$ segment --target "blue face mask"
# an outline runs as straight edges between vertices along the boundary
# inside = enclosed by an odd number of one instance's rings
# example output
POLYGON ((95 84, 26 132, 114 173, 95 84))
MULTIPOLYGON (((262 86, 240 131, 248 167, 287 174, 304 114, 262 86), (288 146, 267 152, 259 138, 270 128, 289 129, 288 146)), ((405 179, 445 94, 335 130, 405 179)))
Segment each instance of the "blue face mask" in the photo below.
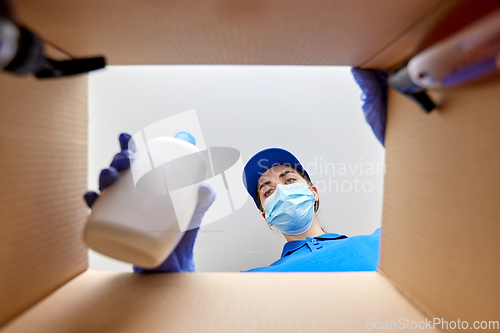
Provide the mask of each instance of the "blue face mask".
POLYGON ((285 185, 278 184, 273 194, 264 201, 265 217, 268 223, 275 226, 284 233, 290 235, 298 235, 304 233, 310 229, 314 216, 314 209, 315 197, 313 193, 308 189, 308 185, 304 183, 293 183, 295 184, 285 185))

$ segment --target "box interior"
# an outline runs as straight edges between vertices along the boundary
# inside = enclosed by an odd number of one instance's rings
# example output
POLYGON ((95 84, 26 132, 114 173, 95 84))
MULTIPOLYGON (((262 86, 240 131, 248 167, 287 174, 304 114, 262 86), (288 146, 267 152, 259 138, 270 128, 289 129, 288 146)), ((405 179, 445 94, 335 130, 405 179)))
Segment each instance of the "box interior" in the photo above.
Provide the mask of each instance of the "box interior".
MULTIPOLYGON (((450 320, 494 320, 500 306, 500 287, 495 283, 500 269, 499 243, 494 240, 498 232, 500 185, 498 148, 500 144, 499 76, 457 88, 431 93, 441 107, 427 116, 414 103, 393 91, 389 93, 386 144, 387 169, 379 273, 328 273, 252 274, 226 273, 164 274, 153 276, 87 270, 87 248, 81 237, 88 211, 80 195, 86 191, 87 128, 87 76, 43 82, 0 73, 1 190, 0 211, 1 228, 0 259, 0 322, 5 332, 32 331, 48 332, 160 331, 168 327, 189 331, 216 329, 220 331, 302 331, 309 329, 330 331, 332 322, 343 331, 361 331, 369 318, 388 320, 440 317, 450 320)), ((347 65, 387 69, 395 66, 411 54, 428 32, 460 2, 431 0, 343 1, 217 1, 173 2, 95 1, 78 2, 36 0, 12 2, 20 20, 51 42, 77 56, 106 55, 110 64, 254 64, 347 65)))

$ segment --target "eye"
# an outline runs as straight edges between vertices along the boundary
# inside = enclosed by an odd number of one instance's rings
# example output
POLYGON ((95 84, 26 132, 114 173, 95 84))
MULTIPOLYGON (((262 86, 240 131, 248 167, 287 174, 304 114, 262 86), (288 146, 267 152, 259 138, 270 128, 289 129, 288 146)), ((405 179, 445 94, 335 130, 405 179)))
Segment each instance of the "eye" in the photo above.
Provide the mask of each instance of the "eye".
POLYGON ((285 183, 289 184, 296 180, 297 179, 291 178, 287 178, 289 179, 286 179, 285 183))
POLYGON ((266 197, 270 195, 272 191, 272 189, 269 190, 264 193, 264 197, 266 197))

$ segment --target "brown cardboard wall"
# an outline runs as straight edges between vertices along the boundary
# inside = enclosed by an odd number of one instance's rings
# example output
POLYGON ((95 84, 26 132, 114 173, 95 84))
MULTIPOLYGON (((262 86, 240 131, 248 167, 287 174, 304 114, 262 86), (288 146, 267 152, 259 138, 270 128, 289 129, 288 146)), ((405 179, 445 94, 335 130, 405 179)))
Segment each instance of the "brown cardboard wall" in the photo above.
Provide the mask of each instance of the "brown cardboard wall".
MULTIPOLYGON (((132 273, 101 272, 88 270, 64 286, 6 326, 2 333, 33 332, 45 333, 88 332, 96 333, 155 332, 215 332, 220 333, 267 332, 271 333, 282 332, 360 332, 383 331, 370 326, 375 324, 380 328, 384 321, 390 322, 394 332, 399 320, 416 323, 425 321, 424 316, 385 279, 375 272, 325 273, 181 273, 140 275, 132 273)), ((437 331, 420 324, 423 332, 437 331)))
POLYGON ((481 321, 500 320, 500 243, 498 238, 500 228, 500 78, 496 77, 469 85, 438 92, 433 95, 443 106, 428 116, 415 104, 398 93, 390 91, 386 141, 386 153, 387 173, 385 179, 385 189, 381 245, 380 270, 420 307, 433 316, 453 320, 481 321))
POLYGON ((0 73, 0 236, 2 240, 0 244, 0 325, 49 294, 87 268, 87 250, 82 238, 82 231, 87 211, 81 196, 86 191, 87 146, 87 76, 68 79, 58 79, 51 81, 37 81, 33 78, 20 78, 0 73))
MULTIPOLYGON (((82 1, 48 0, 12 1, 20 19, 43 37, 74 55, 106 54, 110 64, 272 64, 313 65, 360 65, 382 52, 392 43, 399 39, 419 22, 425 20, 425 26, 412 34, 411 45, 404 43, 404 49, 411 51, 416 40, 443 14, 443 10, 456 4, 459 0, 383 0, 379 1, 365 0, 209 0, 175 1, 90 0, 82 1)), ((393 65, 396 53, 392 52, 389 56, 373 59, 369 65, 378 66, 393 65)))
POLYGON ((424 36, 430 32, 440 20, 450 14, 450 11, 463 2, 456 0, 451 1, 443 1, 431 9, 419 18, 414 21, 408 28, 404 30, 386 45, 359 66, 366 68, 386 69, 399 66, 404 61, 410 58, 417 52, 418 47, 424 36))

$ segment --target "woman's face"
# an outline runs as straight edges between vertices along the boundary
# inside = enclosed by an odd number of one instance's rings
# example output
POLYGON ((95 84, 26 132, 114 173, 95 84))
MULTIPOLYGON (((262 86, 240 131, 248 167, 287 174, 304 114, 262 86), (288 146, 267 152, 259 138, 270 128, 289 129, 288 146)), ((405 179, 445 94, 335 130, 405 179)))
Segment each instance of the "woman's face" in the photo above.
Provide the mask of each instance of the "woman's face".
MULTIPOLYGON (((294 168, 284 165, 277 165, 266 170, 259 179, 257 188, 260 201, 262 208, 264 203, 264 202, 269 196, 273 194, 278 184, 285 185, 296 183, 307 183, 305 179, 296 172, 294 168)), ((318 194, 317 190, 314 186, 310 188, 314 195, 318 201, 318 194)))

